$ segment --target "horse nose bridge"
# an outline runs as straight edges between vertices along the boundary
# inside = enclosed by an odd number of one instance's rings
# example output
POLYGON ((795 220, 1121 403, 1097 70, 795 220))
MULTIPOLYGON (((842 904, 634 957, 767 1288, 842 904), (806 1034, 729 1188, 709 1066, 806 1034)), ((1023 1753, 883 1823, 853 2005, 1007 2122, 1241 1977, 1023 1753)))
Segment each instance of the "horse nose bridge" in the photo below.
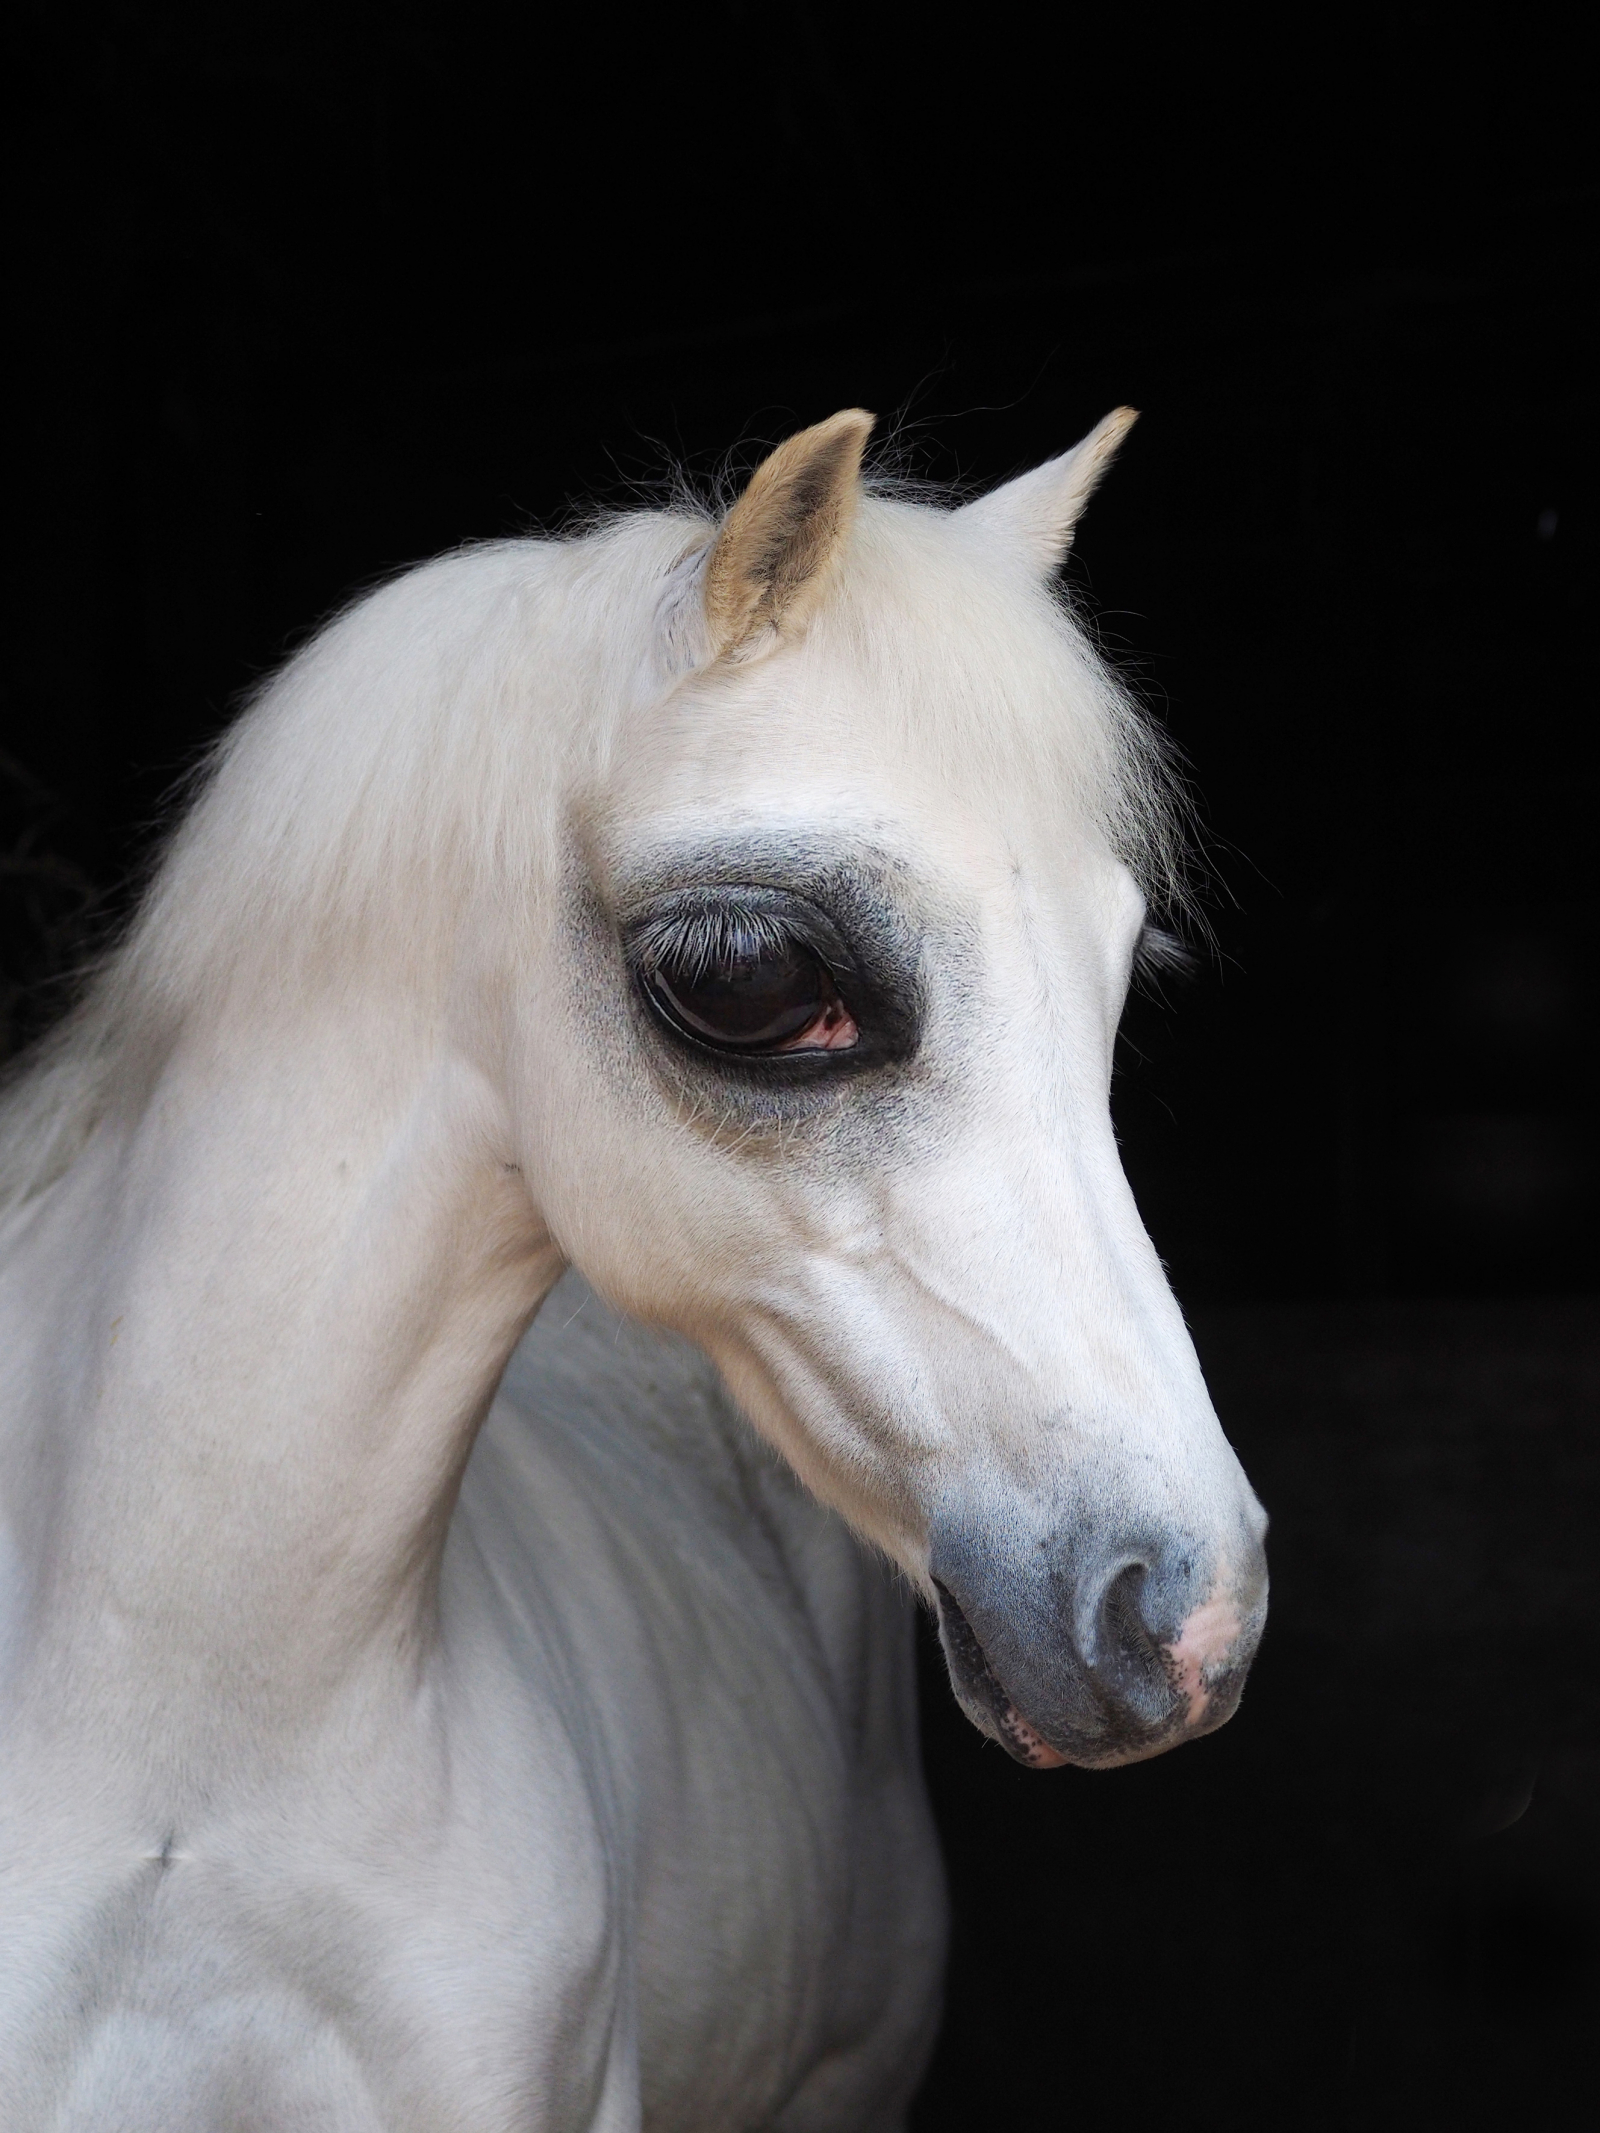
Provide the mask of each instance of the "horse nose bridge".
POLYGON ((1098 1356, 1121 1356, 1124 1370, 1138 1355, 1155 1377, 1192 1361, 1192 1348, 1161 1263, 1138 1211, 1107 1124, 1103 1147, 1092 1145, 1087 1134, 1065 1148, 1022 1133, 984 1137, 985 1146, 963 1151, 963 1175, 949 1181, 959 1196, 945 1201, 942 1218, 948 1230, 948 1204, 964 1206, 967 1256, 973 1277, 998 1293, 1002 1286, 1013 1311, 1038 1320, 1062 1355, 1090 1363, 1098 1356))
POLYGON ((936 1290, 968 1315, 1002 1332, 1006 1346, 1029 1359, 1039 1407, 1140 1416, 1142 1428, 1206 1402, 1190 1338, 1153 1248, 1119 1174, 1114 1193, 1101 1193, 1095 1177, 1063 1176, 1059 1166, 1012 1145, 988 1160, 964 1149, 959 1171, 917 1181, 916 1195, 880 1213, 880 1230, 919 1289, 936 1290))

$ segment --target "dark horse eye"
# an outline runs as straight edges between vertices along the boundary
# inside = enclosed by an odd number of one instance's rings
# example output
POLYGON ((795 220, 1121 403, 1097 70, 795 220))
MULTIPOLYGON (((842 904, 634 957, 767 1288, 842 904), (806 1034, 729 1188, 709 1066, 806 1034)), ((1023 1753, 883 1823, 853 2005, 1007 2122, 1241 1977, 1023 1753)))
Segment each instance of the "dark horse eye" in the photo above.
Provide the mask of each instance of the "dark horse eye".
POLYGON ((796 942, 755 945, 720 956, 699 968, 663 961, 644 974, 645 987, 665 1017, 704 1042, 726 1049, 746 1052, 778 1050, 827 1018, 839 999, 831 977, 819 960, 796 942))

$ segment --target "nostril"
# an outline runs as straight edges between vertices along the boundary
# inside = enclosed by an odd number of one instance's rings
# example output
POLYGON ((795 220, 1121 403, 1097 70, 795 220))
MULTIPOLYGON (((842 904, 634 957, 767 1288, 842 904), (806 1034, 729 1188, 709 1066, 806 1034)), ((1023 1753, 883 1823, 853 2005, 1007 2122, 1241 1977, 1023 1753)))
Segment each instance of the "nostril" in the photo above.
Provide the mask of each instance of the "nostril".
POLYGON ((1116 1570, 1103 1588, 1095 1622, 1094 1670, 1121 1701, 1147 1723, 1158 1724, 1166 1719, 1174 1702, 1173 1684, 1153 1626, 1146 1614, 1151 1568, 1137 1559, 1116 1570))
POLYGON ((1142 1605, 1149 1572, 1148 1566, 1140 1561, 1127 1565, 1115 1574, 1107 1586, 1101 1609, 1102 1617, 1120 1644, 1135 1646, 1151 1641, 1142 1605))

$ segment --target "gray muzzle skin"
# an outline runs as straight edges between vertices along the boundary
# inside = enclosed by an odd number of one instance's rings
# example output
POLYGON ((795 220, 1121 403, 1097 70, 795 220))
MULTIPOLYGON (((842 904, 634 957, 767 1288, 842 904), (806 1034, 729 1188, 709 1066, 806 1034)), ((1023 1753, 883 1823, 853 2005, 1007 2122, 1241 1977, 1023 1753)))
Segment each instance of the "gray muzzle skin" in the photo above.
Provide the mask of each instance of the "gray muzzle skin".
POLYGON ((1226 1554, 1176 1531, 1107 1533, 1083 1524, 1023 1547, 1015 1531, 1000 1538, 941 1518, 934 1522, 931 1562, 943 1645, 955 1693, 968 1717, 1021 1762, 1044 1768, 1062 1761, 1095 1769, 1141 1760, 1216 1729, 1234 1714, 1264 1626, 1267 1594, 1266 1558, 1258 1534, 1243 1526, 1226 1554))

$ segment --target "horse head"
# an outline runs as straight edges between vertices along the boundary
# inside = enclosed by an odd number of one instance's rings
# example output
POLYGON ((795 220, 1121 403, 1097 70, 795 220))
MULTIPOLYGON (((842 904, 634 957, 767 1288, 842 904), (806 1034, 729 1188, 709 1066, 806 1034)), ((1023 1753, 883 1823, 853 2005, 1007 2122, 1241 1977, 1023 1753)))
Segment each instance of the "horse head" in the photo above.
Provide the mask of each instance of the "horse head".
POLYGON ((615 1304, 686 1334, 713 1355, 748 1415, 814 1491, 895 1561, 937 1613, 955 1691, 971 1719, 1026 1764, 1103 1766, 1141 1758, 1221 1724, 1234 1709, 1264 1621, 1264 1517, 1214 1414, 1185 1326, 1123 1176, 1108 1106, 1114 1038, 1154 898, 1171 876, 1173 805, 1158 745, 1052 589, 1081 510, 1133 418, 1122 410, 1065 455, 961 509, 940 509, 862 485, 868 416, 844 412, 780 446, 720 523, 656 533, 630 589, 645 650, 617 664, 613 722, 572 765, 561 795, 559 922, 524 950, 511 1038, 529 1186, 562 1249, 615 1304))

